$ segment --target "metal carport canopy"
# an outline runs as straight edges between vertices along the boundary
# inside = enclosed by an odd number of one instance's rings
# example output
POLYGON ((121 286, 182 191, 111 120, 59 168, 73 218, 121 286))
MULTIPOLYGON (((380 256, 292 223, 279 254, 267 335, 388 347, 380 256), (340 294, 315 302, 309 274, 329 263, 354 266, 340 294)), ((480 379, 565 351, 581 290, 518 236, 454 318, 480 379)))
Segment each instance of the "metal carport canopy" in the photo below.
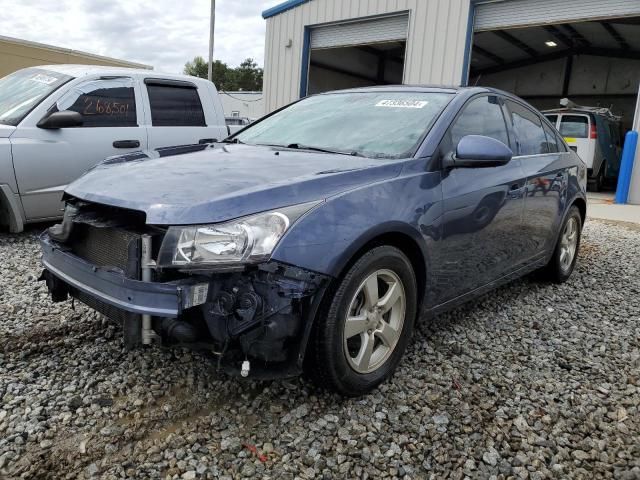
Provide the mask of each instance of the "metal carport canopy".
POLYGON ((640 15, 640 0, 501 0, 476 4, 475 11, 474 30, 479 31, 569 22, 640 15))

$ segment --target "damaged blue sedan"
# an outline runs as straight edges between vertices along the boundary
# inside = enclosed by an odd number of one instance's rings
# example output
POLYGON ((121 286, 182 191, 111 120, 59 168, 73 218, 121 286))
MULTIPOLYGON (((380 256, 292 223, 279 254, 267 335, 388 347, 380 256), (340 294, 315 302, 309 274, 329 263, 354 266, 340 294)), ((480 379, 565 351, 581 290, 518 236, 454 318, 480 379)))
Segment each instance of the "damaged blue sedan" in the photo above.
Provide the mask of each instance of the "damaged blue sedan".
POLYGON ((392 375, 409 343, 416 320, 450 309, 506 282, 538 269, 555 282, 568 280, 576 262, 586 210, 586 167, 546 119, 528 104, 510 94, 486 88, 462 88, 393 86, 347 90, 311 96, 277 111, 222 142, 136 153, 108 159, 66 188, 64 220, 41 235, 45 281, 55 302, 73 297, 122 324, 127 347, 155 343, 193 348, 211 353, 224 371, 250 378, 272 378, 306 373, 320 385, 348 396, 366 394, 392 375))

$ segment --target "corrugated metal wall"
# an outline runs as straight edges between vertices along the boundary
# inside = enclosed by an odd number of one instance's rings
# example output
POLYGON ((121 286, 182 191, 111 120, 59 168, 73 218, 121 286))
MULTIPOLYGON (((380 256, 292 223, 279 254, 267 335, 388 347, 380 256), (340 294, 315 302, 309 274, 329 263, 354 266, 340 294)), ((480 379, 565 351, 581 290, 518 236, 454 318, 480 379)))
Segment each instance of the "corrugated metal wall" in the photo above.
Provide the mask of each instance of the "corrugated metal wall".
POLYGON ((340 46, 357 45, 370 42, 385 42, 390 41, 403 40, 407 38, 409 18, 408 14, 394 15, 387 16, 377 19, 359 22, 349 22, 327 25, 329 26, 314 28, 311 37, 311 48, 328 48, 336 46, 340 46))
POLYGON ((267 19, 264 86, 265 106, 267 113, 299 98, 302 55, 305 25, 313 25, 398 12, 409 11, 409 25, 404 83, 417 84, 460 84, 463 69, 464 53, 470 0, 312 0, 297 7, 267 19))
POLYGON ((628 15, 640 15, 640 0, 511 0, 478 5, 475 14, 475 30, 477 31, 501 28, 556 23, 589 19, 622 17, 628 15))

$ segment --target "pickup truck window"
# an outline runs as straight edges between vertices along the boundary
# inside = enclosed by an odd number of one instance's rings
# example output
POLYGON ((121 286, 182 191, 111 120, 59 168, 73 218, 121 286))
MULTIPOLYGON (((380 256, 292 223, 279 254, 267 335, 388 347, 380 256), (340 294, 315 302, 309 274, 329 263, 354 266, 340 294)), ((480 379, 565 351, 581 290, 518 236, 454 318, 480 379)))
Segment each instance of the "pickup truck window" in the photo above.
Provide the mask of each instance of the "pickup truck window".
POLYGON ((69 110, 83 114, 83 127, 133 127, 137 126, 136 106, 133 80, 128 78, 117 78, 106 80, 94 80, 79 84, 75 86, 58 100, 56 107, 58 111, 69 110))
POLYGON ((152 126, 206 126, 203 109, 198 92, 196 88, 155 84, 148 84, 147 89, 151 108, 152 126))
POLYGON ((17 126, 29 112, 54 91, 73 77, 43 69, 31 68, 16 72, 0 79, 0 123, 10 125, 17 126))

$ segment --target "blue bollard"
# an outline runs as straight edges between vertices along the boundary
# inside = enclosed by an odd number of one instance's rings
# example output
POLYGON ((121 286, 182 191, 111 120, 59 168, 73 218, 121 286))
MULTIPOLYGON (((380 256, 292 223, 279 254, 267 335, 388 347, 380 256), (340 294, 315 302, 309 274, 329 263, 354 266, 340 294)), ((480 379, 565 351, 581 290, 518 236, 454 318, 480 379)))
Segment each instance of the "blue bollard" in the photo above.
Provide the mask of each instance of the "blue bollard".
MULTIPOLYGON (((638 141, 638 132, 632 130, 626 133, 620 166, 615 198, 615 204, 626 204, 628 196, 636 149, 638 141)), ((640 168, 639 164, 636 168, 640 168)))

